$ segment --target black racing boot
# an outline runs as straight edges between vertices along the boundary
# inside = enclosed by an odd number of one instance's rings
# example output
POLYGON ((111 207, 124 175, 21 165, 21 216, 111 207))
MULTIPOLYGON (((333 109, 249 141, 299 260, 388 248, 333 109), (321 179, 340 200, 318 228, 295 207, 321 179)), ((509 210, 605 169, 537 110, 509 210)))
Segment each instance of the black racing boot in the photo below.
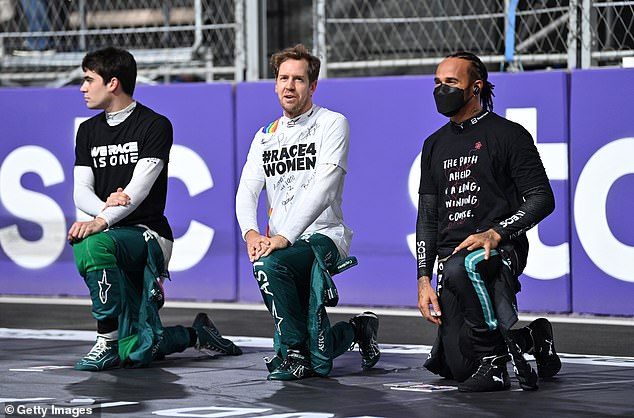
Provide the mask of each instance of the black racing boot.
POLYGON ((362 359, 362 368, 365 370, 372 368, 380 359, 380 351, 377 339, 378 334, 379 322, 378 316, 371 312, 367 311, 355 316, 348 321, 353 325, 355 332, 355 336, 354 343, 358 344, 362 359))
POLYGON ((534 355, 537 365, 537 371, 540 378, 550 378, 556 375, 561 370, 561 361, 555 350, 552 326, 550 322, 545 318, 538 318, 528 325, 533 340, 534 348, 527 353, 534 355))
POLYGON ((491 355, 481 359, 480 365, 475 373, 466 380, 458 385, 459 392, 484 392, 505 390, 510 388, 510 381, 506 366, 508 359, 508 355, 491 355))
POLYGON ((242 350, 231 341, 223 337, 206 313, 199 313, 195 318, 192 327, 196 332, 197 336, 197 340, 195 347, 197 350, 207 354, 212 355, 216 352, 236 356, 242 354, 242 350))

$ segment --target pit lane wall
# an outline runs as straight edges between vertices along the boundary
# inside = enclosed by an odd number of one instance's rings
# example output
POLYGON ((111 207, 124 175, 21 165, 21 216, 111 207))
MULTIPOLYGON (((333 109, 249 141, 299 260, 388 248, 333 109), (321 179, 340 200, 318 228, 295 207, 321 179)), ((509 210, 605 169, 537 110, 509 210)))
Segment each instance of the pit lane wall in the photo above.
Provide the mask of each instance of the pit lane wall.
MULTIPOLYGON (((554 191, 557 205, 555 212, 529 233, 531 251, 518 300, 522 311, 634 315, 634 271, 634 225, 629 218, 634 201, 634 132, 627 99, 634 93, 634 71, 626 68, 567 72, 493 73, 495 112, 521 123, 535 138, 554 191)), ((136 99, 170 118, 173 124, 175 145, 170 158, 170 177, 167 214, 176 237, 171 265, 172 281, 165 287, 169 299, 257 302, 260 298, 234 217, 234 193, 253 134, 281 114, 271 81, 236 84, 190 84, 137 87, 136 99)), ((359 258, 359 265, 336 278, 343 305, 416 306, 416 268, 413 254, 420 152, 424 139, 447 120, 435 112, 432 76, 321 80, 313 101, 347 116, 351 127, 351 145, 344 197, 345 220, 355 232, 351 252, 359 258)), ((73 208, 72 189, 75 132, 79 123, 96 112, 87 110, 77 87, 57 89, 1 89, 0 194, 0 295, 88 295, 85 286, 76 271, 65 233, 74 220, 84 217, 73 208)), ((260 225, 267 223, 262 210, 260 225)))

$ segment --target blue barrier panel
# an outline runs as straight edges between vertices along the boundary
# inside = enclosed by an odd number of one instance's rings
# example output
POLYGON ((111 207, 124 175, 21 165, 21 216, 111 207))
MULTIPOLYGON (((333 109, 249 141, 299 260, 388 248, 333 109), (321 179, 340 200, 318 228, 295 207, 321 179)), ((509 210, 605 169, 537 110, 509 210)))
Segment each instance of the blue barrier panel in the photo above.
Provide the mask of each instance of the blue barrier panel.
POLYGON ((634 226, 630 209, 634 206, 634 128, 631 121, 631 98, 634 94, 634 69, 604 69, 606 70, 576 71, 572 73, 571 86, 570 158, 572 179, 574 227, 572 233, 572 282, 573 308, 575 312, 628 315, 634 314, 634 226))
POLYGON ((528 264, 521 279, 522 290, 518 296, 519 310, 534 311, 567 312, 571 310, 569 239, 570 234, 568 148, 568 86, 566 73, 561 71, 531 72, 515 74, 493 74, 491 78, 495 86, 494 108, 497 113, 521 124, 530 132, 536 142, 555 195, 556 207, 554 212, 537 226, 528 232, 530 247, 528 264))
MULTIPOLYGON (((78 88, 0 90, 0 111, 3 116, 3 140, 0 149, 0 243, 2 249, 0 256, 0 294, 88 295, 86 289, 75 268, 70 247, 66 242, 66 232, 76 217, 72 196, 75 130, 80 121, 97 113, 87 109, 78 88)), ((234 159, 233 140, 233 100, 231 84, 138 87, 135 98, 171 119, 173 124, 175 144, 171 156, 167 215, 171 221, 176 238, 171 266, 174 281, 165 288, 170 298, 216 299, 233 300, 237 297, 235 283, 235 255, 236 236, 233 222, 234 159)))
MULTIPOLYGON (((253 137, 259 129, 280 117, 281 113, 278 100, 274 92, 274 84, 269 81, 241 83, 236 86, 236 185, 239 180, 253 137)), ((253 275, 252 267, 247 256, 244 241, 240 236, 240 232, 237 228, 236 233, 238 241, 237 251, 238 269, 238 291, 240 300, 247 302, 259 302, 261 299, 257 283, 253 275)), ((263 192, 258 205, 259 213, 258 220, 260 232, 264 233, 267 223, 266 202, 263 192)))
MULTIPOLYGON (((522 123, 535 137, 557 199, 556 211, 529 234, 531 254, 522 282, 520 309, 526 311, 583 312, 633 315, 634 276, 626 261, 634 257, 634 224, 629 221, 628 209, 634 202, 631 159, 634 136, 627 117, 634 70, 577 71, 571 75, 569 96, 567 74, 558 71, 490 75, 496 87, 495 112, 522 123)), ((168 297, 182 299, 260 301, 260 297, 235 223, 234 196, 240 171, 255 131, 282 115, 271 81, 238 84, 234 92, 229 84, 138 87, 137 99, 172 119, 176 141, 170 164, 170 188, 167 213, 177 237, 172 265, 173 281, 167 288, 168 297)), ((413 250, 417 195, 419 153, 424 139, 447 120, 436 112, 432 97, 433 76, 320 80, 314 102, 347 115, 351 128, 351 149, 344 201, 345 220, 355 232, 351 252, 359 258, 359 265, 337 278, 342 304, 416 306, 415 264, 413 250)), ((0 294, 86 295, 85 288, 75 269, 65 232, 76 217, 72 197, 73 136, 79 119, 96 114, 86 108, 76 87, 60 89, 0 89, 0 109, 4 119, 0 159, 0 294)), ((266 216, 262 209, 261 228, 266 228, 266 216)))
POLYGON ((174 140, 175 146, 172 150, 169 171, 170 179, 166 214, 171 222, 175 235, 174 252, 170 267, 173 281, 166 286, 168 297, 204 300, 233 300, 237 299, 235 252, 237 237, 234 225, 234 193, 235 187, 233 90, 230 84, 219 83, 215 84, 186 84, 144 88, 139 91, 139 100, 145 101, 156 110, 170 118, 174 127, 174 140))
POLYGON ((71 249, 66 240, 68 228, 75 218, 72 188, 74 153, 75 117, 89 115, 79 89, 2 89, 0 93, 0 111, 3 123, 0 156, 0 252, 0 291, 4 293, 57 295, 62 294, 87 294, 83 281, 76 271, 71 249))

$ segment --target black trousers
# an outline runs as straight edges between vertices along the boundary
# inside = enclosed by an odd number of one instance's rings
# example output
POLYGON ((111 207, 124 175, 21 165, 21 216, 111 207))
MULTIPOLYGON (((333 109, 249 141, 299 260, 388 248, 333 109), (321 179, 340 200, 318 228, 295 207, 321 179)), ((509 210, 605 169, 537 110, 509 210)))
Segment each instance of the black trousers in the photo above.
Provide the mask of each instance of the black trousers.
POLYGON ((527 253, 521 254, 510 244, 503 247, 492 251, 488 260, 484 259, 485 252, 483 248, 473 251, 463 250, 440 261, 438 266, 437 289, 442 316, 442 325, 439 326, 438 335, 425 366, 431 371, 444 377, 462 382, 475 372, 482 358, 489 355, 506 355, 507 349, 503 335, 517 320, 517 309, 515 295, 519 289, 517 277, 525 265, 527 253))

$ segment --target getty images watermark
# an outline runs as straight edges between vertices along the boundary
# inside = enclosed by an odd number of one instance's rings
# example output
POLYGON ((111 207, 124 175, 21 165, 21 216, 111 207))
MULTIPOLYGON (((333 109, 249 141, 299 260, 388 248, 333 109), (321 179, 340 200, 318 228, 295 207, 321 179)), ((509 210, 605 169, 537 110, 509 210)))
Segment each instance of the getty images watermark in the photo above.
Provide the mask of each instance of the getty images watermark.
POLYGON ((3 404, 4 418, 15 417, 39 417, 43 418, 47 417, 64 418, 77 418, 86 417, 97 418, 101 417, 99 408, 93 408, 89 405, 74 406, 68 405, 61 405, 38 403, 27 403, 9 402, 3 404))

